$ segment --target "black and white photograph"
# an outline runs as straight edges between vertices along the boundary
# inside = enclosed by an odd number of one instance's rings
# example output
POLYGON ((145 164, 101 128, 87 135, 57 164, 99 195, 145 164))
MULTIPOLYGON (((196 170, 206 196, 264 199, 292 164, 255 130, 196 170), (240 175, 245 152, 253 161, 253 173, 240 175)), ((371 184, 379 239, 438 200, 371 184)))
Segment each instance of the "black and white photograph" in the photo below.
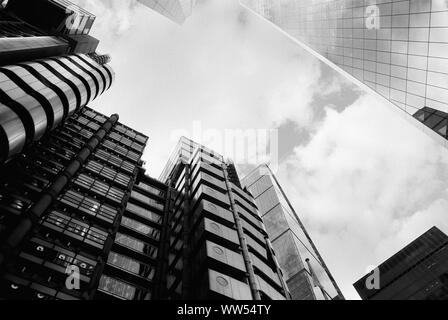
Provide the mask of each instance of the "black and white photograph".
POLYGON ((282 311, 293 314, 304 305, 315 311, 345 304, 347 300, 448 300, 448 0, 0 0, 0 301, 24 304, 36 300, 89 301, 92 308, 112 303, 125 310, 130 300, 180 319, 275 319, 282 311))

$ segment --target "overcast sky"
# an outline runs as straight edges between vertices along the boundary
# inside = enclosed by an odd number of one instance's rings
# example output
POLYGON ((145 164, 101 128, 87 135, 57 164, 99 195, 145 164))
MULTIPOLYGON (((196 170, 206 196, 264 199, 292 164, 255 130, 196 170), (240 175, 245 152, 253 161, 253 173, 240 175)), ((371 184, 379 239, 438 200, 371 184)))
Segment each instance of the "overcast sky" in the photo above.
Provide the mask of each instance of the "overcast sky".
POLYGON ((280 166, 277 175, 288 196, 295 207, 347 299, 360 299, 351 285, 367 272, 368 266, 380 263, 435 224, 447 233, 448 191, 448 151, 392 110, 392 106, 353 85, 330 68, 324 65, 269 25, 241 8, 236 0, 203 0, 182 27, 132 0, 75 0, 78 4, 97 15, 91 34, 101 40, 100 51, 111 54, 116 81, 112 88, 90 106, 106 114, 119 113, 121 122, 142 132, 150 137, 144 157, 149 174, 157 178, 182 132, 192 132, 198 123, 203 130, 248 129, 278 129, 280 166))

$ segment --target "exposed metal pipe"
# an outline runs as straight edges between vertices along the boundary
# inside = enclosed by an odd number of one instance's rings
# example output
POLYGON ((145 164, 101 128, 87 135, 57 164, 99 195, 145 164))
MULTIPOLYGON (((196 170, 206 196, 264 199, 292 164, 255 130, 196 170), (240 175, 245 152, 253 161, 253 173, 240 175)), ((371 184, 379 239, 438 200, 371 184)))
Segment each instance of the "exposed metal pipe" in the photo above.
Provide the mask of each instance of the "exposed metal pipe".
POLYGON ((261 298, 256 280, 252 262, 250 257, 248 248, 242 225, 240 219, 239 215, 236 209, 236 206, 231 187, 226 169, 226 163, 222 163, 222 168, 224 175, 226 186, 228 193, 232 211, 237 229, 237 232, 242 249, 243 259, 248 273, 249 279, 249 283, 252 294, 253 300, 261 300, 261 298))
POLYGON ((40 198, 32 206, 7 237, 1 247, 0 254, 0 269, 7 259, 21 243, 27 235, 38 222, 40 218, 53 203, 61 192, 66 186, 71 179, 83 165, 88 157, 89 157, 108 132, 118 120, 119 116, 115 113, 102 126, 86 143, 75 158, 47 189, 42 192, 40 198))

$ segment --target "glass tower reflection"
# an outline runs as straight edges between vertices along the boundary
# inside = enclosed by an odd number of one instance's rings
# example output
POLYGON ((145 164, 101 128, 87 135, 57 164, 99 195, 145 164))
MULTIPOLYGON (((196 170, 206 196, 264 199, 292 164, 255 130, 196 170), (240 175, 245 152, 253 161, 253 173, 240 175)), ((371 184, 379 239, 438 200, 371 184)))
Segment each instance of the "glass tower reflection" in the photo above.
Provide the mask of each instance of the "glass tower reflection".
POLYGON ((276 178, 267 165, 261 165, 242 179, 242 184, 250 190, 258 207, 284 276, 293 300, 305 300, 344 299, 342 294, 307 232, 290 204, 276 178))
MULTIPOLYGON (((408 114, 413 115, 419 110, 425 107, 448 112, 448 2, 441 0, 305 0, 241 0, 242 4, 273 23, 288 34, 310 49, 325 61, 329 61, 397 106, 408 114)), ((446 145, 446 140, 440 140, 446 145)))

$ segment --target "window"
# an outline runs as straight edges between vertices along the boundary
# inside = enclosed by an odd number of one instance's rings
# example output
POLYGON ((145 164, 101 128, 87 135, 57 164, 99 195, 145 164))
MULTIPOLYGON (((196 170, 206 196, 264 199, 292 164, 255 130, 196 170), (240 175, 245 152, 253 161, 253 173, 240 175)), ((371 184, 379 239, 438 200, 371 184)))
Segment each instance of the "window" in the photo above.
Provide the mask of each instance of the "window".
POLYGON ((156 270, 152 267, 142 263, 134 259, 128 257, 124 255, 113 252, 110 252, 107 263, 114 266, 147 279, 152 279, 156 270))
POLYGON ((117 168, 119 168, 129 173, 133 173, 135 169, 135 165, 134 165, 127 161, 123 160, 120 158, 105 151, 100 149, 101 150, 96 151, 94 156, 98 159, 103 160, 109 163, 113 166, 117 168))
POLYGON ((109 167, 105 166, 98 162, 93 160, 92 160, 87 163, 87 164, 85 168, 91 172, 116 183, 121 185, 122 186, 127 188, 127 185, 128 187, 130 181, 130 177, 119 172, 109 167))
POLYGON ((140 154, 134 153, 136 152, 131 151, 126 148, 119 145, 111 141, 106 139, 103 143, 103 146, 109 149, 134 161, 138 161, 140 158, 140 154))
POLYGON ((102 248, 103 247, 108 235, 107 233, 95 227, 89 225, 79 220, 65 215, 57 210, 53 210, 53 211, 42 219, 41 222, 42 225, 57 231, 62 232, 67 235, 73 237, 82 237, 84 242, 85 241, 97 247, 102 248))
POLYGON ((158 214, 148 209, 143 208, 132 203, 128 203, 126 209, 130 212, 136 214, 145 218, 153 221, 159 223, 161 219, 161 215, 158 214))
POLYGON ((102 275, 100 279, 100 283, 99 284, 98 289, 108 292, 116 296, 129 300, 136 299, 137 288, 133 286, 124 282, 108 276, 102 275))
POLYGON ((92 177, 85 174, 80 174, 74 181, 75 184, 79 186, 87 189, 99 195, 107 198, 121 205, 121 203, 125 195, 124 192, 101 181, 97 180, 92 177))
POLYGON ((123 217, 121 221, 122 225, 129 228, 142 234, 158 240, 160 234, 159 230, 153 228, 134 220, 126 217, 123 217))
POLYGON ((117 214, 117 210, 114 208, 105 204, 102 204, 98 201, 94 199, 84 196, 81 194, 72 190, 69 190, 63 195, 58 198, 64 204, 72 208, 80 210, 82 212, 98 218, 104 221, 109 223, 113 223, 117 214))
POLYGON ((117 243, 124 246, 139 252, 144 253, 153 258, 156 258, 157 254, 157 248, 154 247, 144 242, 129 236, 121 233, 117 233, 115 241, 117 243))
POLYGON ((160 189, 150 185, 146 183, 140 182, 137 186, 143 189, 144 190, 149 192, 155 195, 162 197, 165 195, 165 192, 161 190, 160 189))
POLYGON ((164 205, 161 201, 153 199, 140 193, 133 190, 131 193, 131 197, 142 202, 142 203, 147 204, 151 206, 160 210, 162 210, 164 209, 164 205))

